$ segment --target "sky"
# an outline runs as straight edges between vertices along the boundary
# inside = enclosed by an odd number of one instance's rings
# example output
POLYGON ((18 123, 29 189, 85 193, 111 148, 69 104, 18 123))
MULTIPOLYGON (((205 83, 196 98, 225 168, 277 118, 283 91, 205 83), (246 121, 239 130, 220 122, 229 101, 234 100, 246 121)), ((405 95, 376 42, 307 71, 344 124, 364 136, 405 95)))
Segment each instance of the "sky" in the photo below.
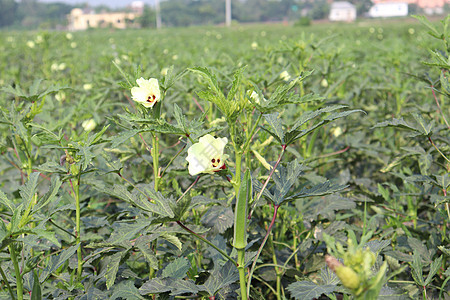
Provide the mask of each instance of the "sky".
MULTIPOLYGON (((106 5, 112 8, 116 8, 125 7, 133 2, 133 0, 37 0, 40 2, 44 2, 48 3, 55 2, 60 2, 69 4, 73 5, 78 4, 87 3, 92 7, 100 5, 106 5)), ((144 4, 150 5, 155 1, 153 0, 143 0, 144 4)))

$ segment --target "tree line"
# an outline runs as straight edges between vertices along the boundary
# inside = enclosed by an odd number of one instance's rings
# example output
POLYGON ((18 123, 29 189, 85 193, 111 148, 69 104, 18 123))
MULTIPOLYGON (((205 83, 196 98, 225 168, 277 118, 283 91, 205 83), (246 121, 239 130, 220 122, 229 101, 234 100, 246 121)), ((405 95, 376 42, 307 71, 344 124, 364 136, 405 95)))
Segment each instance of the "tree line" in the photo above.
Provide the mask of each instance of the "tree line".
MULTIPOLYGON (((326 19, 330 8, 327 0, 232 0, 232 20, 236 22, 293 22, 301 18, 314 19, 326 19)), ((43 3, 36 0, 23 0, 19 2, 12 0, 0 0, 0 27, 20 28, 64 29, 67 25, 67 16, 74 7, 85 8, 88 4, 78 5, 71 5, 63 3, 43 3)), ((184 26, 225 23, 225 0, 166 0, 160 2, 160 14, 163 26, 184 26)), ((143 15, 137 20, 142 27, 155 27, 156 13, 154 7, 146 6, 143 15)), ((361 17, 371 7, 371 0, 348 0, 355 5, 361 17)), ((112 11, 107 6, 90 7, 97 12, 112 11)), ((121 11, 127 9, 122 7, 121 11)))

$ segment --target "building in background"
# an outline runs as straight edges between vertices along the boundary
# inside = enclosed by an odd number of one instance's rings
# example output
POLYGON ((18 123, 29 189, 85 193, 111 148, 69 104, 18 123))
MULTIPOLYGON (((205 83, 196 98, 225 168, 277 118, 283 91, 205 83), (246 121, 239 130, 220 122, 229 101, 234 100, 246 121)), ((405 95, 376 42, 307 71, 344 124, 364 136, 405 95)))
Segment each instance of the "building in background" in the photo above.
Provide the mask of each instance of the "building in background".
POLYGON ((375 6, 379 4, 399 3, 400 2, 408 4, 412 4, 423 10, 426 14, 430 15, 437 14, 443 14, 444 12, 444 8, 445 4, 450 4, 450 0, 372 0, 375 6))
POLYGON ((346 1, 341 1, 337 2, 334 2, 331 4, 329 16, 329 20, 331 21, 352 22, 356 20, 357 11, 355 6, 352 4, 346 1))
POLYGON ((115 12, 95 13, 89 9, 74 8, 68 16, 68 30, 76 31, 79 30, 85 30, 89 28, 113 28, 124 29, 130 27, 136 27, 137 25, 135 22, 136 18, 142 15, 144 8, 144 3, 141 1, 133 1, 129 7, 130 12, 115 12))
POLYGON ((404 2, 392 2, 384 1, 386 2, 378 3, 374 4, 370 9, 367 16, 376 18, 377 17, 403 17, 408 15, 408 3, 404 2))

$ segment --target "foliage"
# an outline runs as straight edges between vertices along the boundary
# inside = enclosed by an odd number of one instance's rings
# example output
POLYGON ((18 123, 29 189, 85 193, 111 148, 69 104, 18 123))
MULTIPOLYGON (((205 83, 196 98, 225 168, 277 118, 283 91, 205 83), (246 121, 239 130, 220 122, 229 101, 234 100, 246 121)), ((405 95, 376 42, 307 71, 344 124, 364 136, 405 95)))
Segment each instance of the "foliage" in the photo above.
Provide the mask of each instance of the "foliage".
POLYGON ((0 161, 0 263, 1 297, 9 299, 172 299, 177 297, 207 299, 343 299, 355 297, 398 299, 443 299, 450 296, 449 170, 449 19, 435 22, 419 17, 406 23, 364 23, 355 27, 345 24, 296 27, 273 25, 150 30, 66 32, 0 32, 0 161), (188 174, 187 150, 207 134, 227 139, 223 154, 227 156, 225 168, 192 176, 188 174), (140 77, 158 79, 162 98, 151 109, 132 100, 130 91, 140 77), (336 258, 334 270, 326 265, 326 254, 336 258))

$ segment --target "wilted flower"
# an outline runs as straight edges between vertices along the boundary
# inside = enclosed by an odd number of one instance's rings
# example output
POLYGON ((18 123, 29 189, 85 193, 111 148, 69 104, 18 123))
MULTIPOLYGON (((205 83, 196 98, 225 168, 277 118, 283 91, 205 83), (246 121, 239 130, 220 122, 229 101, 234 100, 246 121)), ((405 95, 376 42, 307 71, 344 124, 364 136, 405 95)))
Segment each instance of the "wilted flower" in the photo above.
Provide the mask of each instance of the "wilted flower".
POLYGON ((226 168, 225 163, 226 160, 229 156, 223 153, 224 152, 224 148, 228 141, 226 137, 222 138, 214 138, 212 135, 208 134, 199 139, 199 141, 191 146, 188 150, 188 155, 186 158, 189 164, 188 168, 190 176, 196 175, 200 173, 206 173, 211 174, 215 172, 226 168))
POLYGON ((90 120, 86 120, 82 123, 82 127, 83 127, 85 131, 93 131, 91 130, 95 129, 96 125, 97 125, 94 119, 88 119, 90 120))
POLYGON ((151 108, 159 101, 161 96, 160 91, 158 80, 154 78, 150 78, 149 80, 144 80, 146 79, 142 78, 135 80, 139 87, 134 87, 131 89, 132 99, 137 102, 141 103, 145 108, 151 108))
POLYGON ((289 81, 291 77, 290 74, 286 71, 282 71, 284 72, 280 73, 280 78, 285 81, 289 81))

